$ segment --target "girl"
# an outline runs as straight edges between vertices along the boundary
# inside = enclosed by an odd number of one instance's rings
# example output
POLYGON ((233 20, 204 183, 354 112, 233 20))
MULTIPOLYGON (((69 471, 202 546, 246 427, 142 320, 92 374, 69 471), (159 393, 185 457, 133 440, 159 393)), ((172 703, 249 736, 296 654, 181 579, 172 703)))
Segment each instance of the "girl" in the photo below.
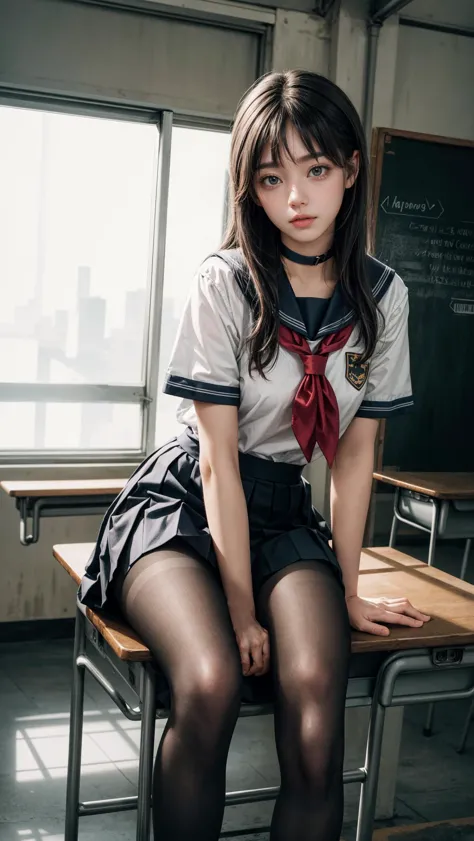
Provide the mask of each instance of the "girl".
POLYGON ((396 273, 366 254, 367 158, 363 131, 355 109, 343 92, 326 78, 307 72, 269 73, 252 86, 239 105, 233 129, 230 172, 232 193, 230 226, 221 252, 206 259, 200 268, 183 315, 164 390, 181 398, 177 416, 187 429, 155 452, 139 467, 106 516, 79 592, 82 603, 98 608, 118 603, 126 618, 150 648, 172 691, 172 709, 156 758, 152 796, 155 841, 217 841, 224 809, 226 759, 240 704, 243 676, 262 676, 270 669, 275 701, 275 735, 281 771, 281 788, 273 814, 271 841, 339 841, 343 813, 344 708, 350 651, 350 626, 374 634, 388 635, 390 623, 419 627, 429 619, 404 599, 367 601, 357 595, 358 568, 372 479, 374 444, 379 418, 411 406, 407 321, 407 289, 396 273), (332 469, 332 534, 312 506, 309 486, 301 476, 303 465, 323 455, 332 469))

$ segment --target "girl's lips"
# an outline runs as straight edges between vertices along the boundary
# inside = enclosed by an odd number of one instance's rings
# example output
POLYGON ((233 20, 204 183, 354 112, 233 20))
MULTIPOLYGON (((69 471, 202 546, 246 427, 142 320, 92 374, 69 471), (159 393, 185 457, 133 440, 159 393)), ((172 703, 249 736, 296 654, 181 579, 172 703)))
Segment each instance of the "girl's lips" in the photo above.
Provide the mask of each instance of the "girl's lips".
POLYGON ((303 218, 295 218, 297 219, 291 221, 291 223, 294 227, 301 228, 306 228, 310 226, 314 220, 314 217, 305 217, 303 218))

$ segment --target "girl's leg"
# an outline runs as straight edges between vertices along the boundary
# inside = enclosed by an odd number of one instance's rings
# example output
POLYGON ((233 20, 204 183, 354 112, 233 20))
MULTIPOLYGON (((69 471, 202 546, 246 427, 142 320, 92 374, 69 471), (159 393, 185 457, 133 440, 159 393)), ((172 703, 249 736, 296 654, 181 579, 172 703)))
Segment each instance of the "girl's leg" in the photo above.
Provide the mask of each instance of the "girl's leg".
POLYGON ((172 709, 156 757, 153 782, 153 821, 155 841, 217 841, 221 828, 225 799, 225 777, 227 754, 240 706, 241 686, 240 658, 223 592, 211 571, 190 554, 166 548, 137 560, 126 576, 121 593, 122 610, 127 620, 149 647, 168 680, 172 696, 172 709))
POLYGON ((276 743, 281 772, 281 790, 276 803, 272 822, 271 841, 339 841, 343 815, 343 782, 344 714, 350 652, 350 629, 343 592, 332 570, 318 562, 298 562, 275 574, 263 585, 258 598, 260 621, 268 628, 270 635, 270 653, 276 693, 275 722, 276 743))

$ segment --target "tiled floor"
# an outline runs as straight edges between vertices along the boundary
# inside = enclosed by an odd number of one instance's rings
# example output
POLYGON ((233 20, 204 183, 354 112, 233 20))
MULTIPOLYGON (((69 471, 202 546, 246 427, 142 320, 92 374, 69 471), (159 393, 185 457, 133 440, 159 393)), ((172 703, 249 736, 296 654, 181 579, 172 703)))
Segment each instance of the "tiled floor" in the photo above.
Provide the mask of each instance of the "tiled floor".
MULTIPOLYGON (((72 645, 71 640, 0 645, 0 841, 63 841, 63 830, 72 645)), ((425 740, 421 732, 426 708, 411 708, 406 711, 394 824, 406 824, 474 815, 474 721, 471 730, 466 753, 460 757, 456 750, 469 702, 439 704, 436 709, 435 736, 425 740)), ((123 718, 98 686, 87 675, 85 708, 86 712, 81 799, 85 800, 136 794, 138 725, 123 718)), ((228 763, 228 790, 279 784, 271 717, 240 719, 235 732, 228 763)), ((135 812, 88 817, 80 820, 80 841, 133 841, 135 834, 135 812)), ((274 804, 270 802, 226 809, 224 829, 264 826, 268 824, 274 804)), ((353 841, 357 808, 358 786, 346 787, 344 840, 353 841)), ((438 564, 452 573, 458 572, 462 549, 445 545, 438 553, 438 564)), ((268 833, 246 836, 247 841, 268 841, 268 833)), ((347 767, 354 767, 364 758, 347 756, 347 767)), ((425 551, 418 546, 408 549, 414 555, 425 558, 425 551)), ((468 577, 473 581, 474 561, 468 577)), ((163 725, 157 724, 157 740, 163 725)))

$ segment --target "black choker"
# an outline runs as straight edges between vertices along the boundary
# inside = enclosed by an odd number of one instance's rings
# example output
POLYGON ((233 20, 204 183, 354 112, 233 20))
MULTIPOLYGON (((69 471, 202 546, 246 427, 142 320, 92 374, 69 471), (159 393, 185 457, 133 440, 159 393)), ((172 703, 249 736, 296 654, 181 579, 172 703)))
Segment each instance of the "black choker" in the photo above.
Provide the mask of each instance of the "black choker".
POLYGON ((281 252, 283 256, 295 263, 314 266, 325 262, 331 258, 334 254, 334 249, 330 248, 327 252, 321 255, 313 257, 302 255, 290 249, 281 242, 281 252))

